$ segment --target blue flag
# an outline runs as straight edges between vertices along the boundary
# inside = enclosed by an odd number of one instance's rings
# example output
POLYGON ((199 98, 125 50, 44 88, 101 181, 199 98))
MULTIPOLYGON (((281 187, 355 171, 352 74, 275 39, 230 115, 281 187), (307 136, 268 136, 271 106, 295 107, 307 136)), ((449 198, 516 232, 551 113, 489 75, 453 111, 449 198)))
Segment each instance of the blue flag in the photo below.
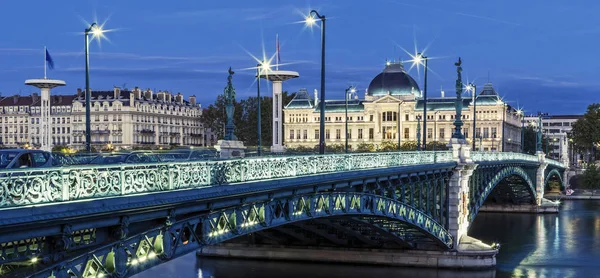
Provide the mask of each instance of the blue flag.
POLYGON ((48 62, 48 67, 51 69, 55 68, 54 67, 54 63, 47 49, 46 50, 46 55, 45 53, 46 59, 47 64, 48 62))

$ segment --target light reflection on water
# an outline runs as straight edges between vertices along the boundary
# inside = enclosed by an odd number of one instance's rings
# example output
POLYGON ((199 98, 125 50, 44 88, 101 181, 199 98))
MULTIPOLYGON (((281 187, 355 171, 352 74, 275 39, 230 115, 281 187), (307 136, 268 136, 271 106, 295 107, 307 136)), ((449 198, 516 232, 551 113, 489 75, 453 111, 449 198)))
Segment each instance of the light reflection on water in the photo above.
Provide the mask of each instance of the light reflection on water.
POLYGON ((560 215, 508 214, 479 213, 468 234, 485 242, 500 242, 502 247, 497 258, 497 270, 463 272, 463 271, 373 266, 362 266, 331 264, 297 263, 247 260, 197 259, 195 254, 190 254, 137 275, 136 278, 146 277, 217 278, 231 277, 264 278, 298 278, 312 277, 317 278, 342 277, 346 278, 361 277, 412 277, 427 278, 431 277, 448 278, 491 278, 518 277, 535 278, 558 277, 600 277, 600 270, 597 266, 600 259, 600 201, 563 201, 560 215))

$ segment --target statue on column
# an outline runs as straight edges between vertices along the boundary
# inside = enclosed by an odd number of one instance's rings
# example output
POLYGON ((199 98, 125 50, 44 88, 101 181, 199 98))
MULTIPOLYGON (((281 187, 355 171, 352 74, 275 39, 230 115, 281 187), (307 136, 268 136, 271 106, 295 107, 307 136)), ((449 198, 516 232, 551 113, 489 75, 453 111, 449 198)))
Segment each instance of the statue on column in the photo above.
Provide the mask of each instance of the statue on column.
POLYGON ((234 104, 236 93, 232 83, 232 78, 234 73, 230 67, 228 71, 229 75, 228 77, 228 81, 227 85, 224 90, 224 95, 226 106, 226 110, 227 120, 225 130, 225 135, 224 140, 237 140, 237 138, 234 134, 234 128, 235 128, 233 120, 234 114, 234 104))
POLYGON ((463 86, 462 79, 462 66, 461 68, 462 62, 459 56, 458 62, 454 63, 457 68, 456 92, 457 97, 455 105, 456 111, 456 115, 454 123, 455 129, 454 133, 452 134, 452 138, 460 139, 464 139, 464 135, 462 134, 461 127, 463 126, 462 115, 463 102, 462 95, 463 86))
POLYGON ((543 151, 542 138, 542 114, 540 113, 538 113, 538 125, 536 135, 536 151, 539 152, 543 151))

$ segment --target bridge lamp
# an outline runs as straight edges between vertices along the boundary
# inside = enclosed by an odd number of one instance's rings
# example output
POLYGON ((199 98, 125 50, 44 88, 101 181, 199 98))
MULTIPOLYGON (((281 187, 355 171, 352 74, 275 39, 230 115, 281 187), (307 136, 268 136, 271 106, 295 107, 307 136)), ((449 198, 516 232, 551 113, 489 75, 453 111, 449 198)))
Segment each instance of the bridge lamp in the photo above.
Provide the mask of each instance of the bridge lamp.
POLYGON ((38 258, 36 257, 32 257, 31 259, 31 263, 34 264, 38 262, 38 258))
POLYGON ((86 151, 91 153, 91 104, 90 100, 91 98, 91 94, 89 82, 89 35, 91 34, 93 38, 101 39, 103 36, 104 31, 101 26, 94 22, 89 27, 85 29, 84 33, 85 39, 85 65, 86 87, 85 95, 86 115, 86 151))
POLYGON ((356 88, 354 86, 350 86, 345 92, 345 153, 348 153, 348 107, 348 102, 349 94, 353 94, 356 92, 356 88))
POLYGON ((307 17, 306 17, 304 21, 307 26, 313 26, 317 23, 317 19, 321 21, 321 87, 319 108, 320 110, 320 121, 319 144, 319 154, 325 154, 325 50, 326 18, 324 15, 320 15, 316 10, 311 10, 307 17))

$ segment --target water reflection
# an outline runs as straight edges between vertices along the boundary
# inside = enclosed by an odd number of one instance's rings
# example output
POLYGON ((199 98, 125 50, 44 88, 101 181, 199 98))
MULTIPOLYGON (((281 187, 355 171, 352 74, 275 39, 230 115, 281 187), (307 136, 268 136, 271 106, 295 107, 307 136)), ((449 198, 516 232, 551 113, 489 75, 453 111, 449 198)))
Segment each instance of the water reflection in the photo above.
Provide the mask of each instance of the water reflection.
POLYGON ((215 278, 234 277, 260 278, 341 277, 347 278, 360 277, 385 277, 452 278, 464 277, 468 278, 515 277, 537 278, 548 277, 600 277, 600 271, 596 270, 600 255, 600 201, 563 201, 560 215, 510 214, 480 213, 469 230, 470 235, 485 242, 500 242, 502 247, 497 258, 498 265, 496 270, 465 272, 453 270, 446 270, 329 264, 301 263, 246 260, 197 259, 195 254, 190 254, 137 275, 136 278, 147 277, 215 278))

